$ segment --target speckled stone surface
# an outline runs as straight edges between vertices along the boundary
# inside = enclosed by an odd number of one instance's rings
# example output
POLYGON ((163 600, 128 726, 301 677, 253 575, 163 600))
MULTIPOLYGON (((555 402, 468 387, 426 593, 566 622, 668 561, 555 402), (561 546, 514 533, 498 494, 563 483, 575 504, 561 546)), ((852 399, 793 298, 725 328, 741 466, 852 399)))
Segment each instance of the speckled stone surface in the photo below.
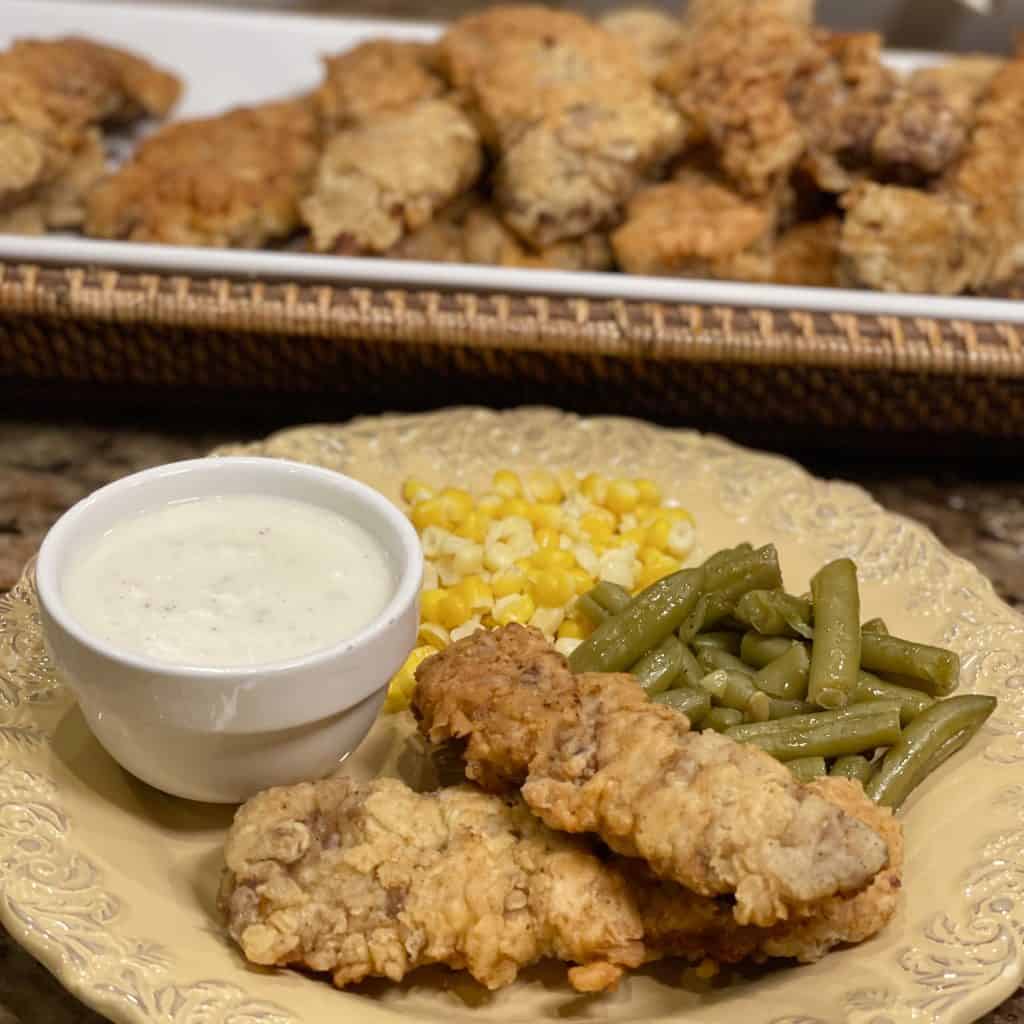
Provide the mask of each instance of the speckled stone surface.
MULTIPOLYGON (((0 589, 12 585, 51 522, 68 506, 93 489, 124 474, 159 463, 203 454, 219 442, 238 438, 222 433, 177 433, 19 422, 0 423, 0 589)), ((1007 601, 1024 609, 1024 485, 1017 465, 979 460, 959 461, 852 460, 819 455, 801 461, 818 475, 847 479, 866 487, 883 505, 928 524, 948 547, 980 565, 1007 601)), ((100 1024, 101 1019, 72 998, 0 929, 0 1024, 100 1024)), ((1024 989, 984 1020, 985 1024, 1024 1024, 1024 989)))

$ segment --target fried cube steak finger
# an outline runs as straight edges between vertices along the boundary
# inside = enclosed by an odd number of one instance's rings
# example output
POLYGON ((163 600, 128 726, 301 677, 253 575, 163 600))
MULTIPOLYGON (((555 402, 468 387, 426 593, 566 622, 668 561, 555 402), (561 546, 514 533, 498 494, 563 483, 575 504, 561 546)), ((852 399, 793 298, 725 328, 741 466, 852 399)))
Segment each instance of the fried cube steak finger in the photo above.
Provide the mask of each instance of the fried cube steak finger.
POLYGON ((52 228, 78 226, 84 217, 84 196, 103 173, 105 160, 101 132, 104 127, 128 124, 144 116, 165 116, 176 101, 181 87, 176 77, 127 52, 75 37, 53 40, 19 40, 0 54, 0 229, 33 234, 52 228))
POLYGON ((477 129, 457 104, 449 100, 433 99, 383 115, 339 132, 329 141, 318 166, 313 190, 301 205, 303 218, 311 230, 315 250, 351 254, 384 252, 396 245, 406 233, 424 227, 441 208, 473 186, 483 169, 483 154, 477 129))
POLYGON ((501 6, 459 20, 438 44, 441 70, 472 105, 485 139, 496 154, 495 197, 505 222, 532 246, 539 248, 607 226, 616 219, 622 206, 641 181, 681 149, 686 139, 685 123, 668 99, 660 95, 629 45, 581 16, 532 6, 501 6))

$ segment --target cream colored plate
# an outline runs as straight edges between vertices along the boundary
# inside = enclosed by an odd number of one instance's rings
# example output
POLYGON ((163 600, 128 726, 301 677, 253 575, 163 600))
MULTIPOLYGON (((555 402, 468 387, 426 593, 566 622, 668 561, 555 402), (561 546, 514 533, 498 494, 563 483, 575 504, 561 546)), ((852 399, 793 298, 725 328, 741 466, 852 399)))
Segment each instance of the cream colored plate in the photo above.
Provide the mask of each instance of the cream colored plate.
MULTIPOLYGON (((231 811, 165 797, 126 775, 96 746, 68 693, 53 676, 42 649, 31 582, 28 575, 0 606, 0 921, 80 998, 116 1021, 173 1024, 287 1024, 294 1022, 417 1020, 536 1021, 545 1019, 658 1020, 774 1024, 891 1024, 911 1020, 971 1021, 1012 994, 1024 972, 1024 620, 1003 605, 973 567, 945 551, 926 529, 884 512, 856 487, 815 480, 791 463, 740 449, 717 439, 622 420, 580 419, 543 409, 506 413, 454 410, 429 415, 361 420, 348 426, 294 429, 243 450, 319 463, 364 479, 394 498, 406 474, 481 486, 496 467, 544 464, 654 478, 695 513, 704 551, 745 540, 777 543, 790 589, 801 590, 815 566, 839 554, 854 557, 860 567, 865 611, 883 615, 894 632, 953 646, 964 657, 965 688, 997 694, 1001 706, 986 731, 914 795, 903 812, 908 841, 905 900, 899 916, 880 937, 809 967, 776 969, 705 985, 666 965, 629 979, 615 995, 585 998, 570 992, 558 967, 528 971, 517 985, 491 996, 459 976, 437 970, 402 986, 375 983, 346 994, 296 972, 247 969, 224 936, 213 908, 221 847, 231 811)), ((416 772, 420 761, 407 716, 382 721, 353 761, 354 770, 416 772)))

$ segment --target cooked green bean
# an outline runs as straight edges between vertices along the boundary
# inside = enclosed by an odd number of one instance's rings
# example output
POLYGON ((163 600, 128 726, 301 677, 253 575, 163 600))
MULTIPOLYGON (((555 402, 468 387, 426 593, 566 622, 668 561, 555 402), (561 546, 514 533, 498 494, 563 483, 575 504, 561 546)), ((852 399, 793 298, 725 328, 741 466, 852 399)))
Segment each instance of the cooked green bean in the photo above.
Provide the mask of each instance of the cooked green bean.
POLYGON ((854 703, 858 703, 873 700, 895 700, 900 706, 901 724, 905 726, 933 703, 932 699, 920 691, 881 680, 872 674, 862 670, 858 674, 858 679, 853 696, 854 703))
POLYGON ((668 634, 675 631, 696 603, 703 585, 703 571, 699 570, 681 570, 659 580, 636 596, 624 610, 600 623, 588 637, 579 644, 568 658, 570 666, 574 672, 615 672, 624 670, 662 641, 668 634))
POLYGON ((788 699, 769 698, 769 720, 775 720, 789 718, 796 715, 802 715, 812 713, 817 710, 815 706, 805 701, 797 699, 792 700, 788 699))
POLYGON ((790 636, 809 638, 814 634, 811 626, 813 611, 810 601, 787 594, 781 590, 752 590, 741 597, 735 606, 735 615, 740 621, 763 635, 790 636))
MULTIPOLYGON (((831 722, 811 728, 792 728, 793 718, 757 724, 735 726, 727 730, 726 734, 737 740, 753 743, 781 761, 811 756, 834 757, 871 750, 896 743, 900 739, 899 710, 895 705, 884 706, 882 701, 870 706, 876 709, 872 713, 849 716, 850 708, 829 713, 835 716, 831 722), (743 730, 761 729, 753 736, 743 730)), ((798 717, 818 717, 810 715, 798 717)))
POLYGON ((767 545, 759 549, 732 555, 729 559, 714 564, 710 559, 705 564, 705 590, 708 596, 708 607, 703 626, 708 628, 733 613, 737 601, 748 591, 756 589, 774 589, 782 586, 782 578, 778 563, 778 556, 774 545, 767 545))
POLYGON ((753 545, 747 542, 743 542, 732 548, 721 549, 709 556, 701 566, 706 574, 717 573, 727 564, 754 551, 753 545))
POLYGON ((610 617, 610 613, 600 605, 591 597, 590 593, 585 593, 577 598, 575 604, 575 609, 580 613, 593 625, 598 625, 610 617))
POLYGON ((691 611, 684 619, 677 631, 678 639, 685 645, 689 645, 702 628, 707 610, 708 601, 707 596, 702 594, 691 611))
POLYGON ((830 725, 838 721, 847 721, 859 718, 870 718, 881 712, 894 712, 898 718, 899 706, 896 701, 874 701, 852 705, 842 710, 822 711, 815 711, 779 720, 760 723, 744 724, 734 738, 745 740, 762 733, 775 734, 781 729, 797 732, 804 732, 830 725))
POLYGON ((866 632, 883 634, 887 635, 889 631, 885 622, 882 618, 877 617, 869 620, 862 625, 862 633, 866 632))
POLYGON ((689 648, 681 643, 681 667, 678 684, 698 688, 700 679, 706 674, 689 648))
POLYGON ((743 720, 743 713, 732 708, 712 706, 700 724, 703 729, 710 729, 722 733, 731 727, 741 724, 743 720))
POLYGON ((953 652, 941 648, 915 643, 884 634, 870 632, 862 635, 860 664, 862 668, 887 676, 891 674, 901 677, 901 682, 923 690, 933 696, 945 696, 953 692, 958 685, 960 665, 958 656, 953 652))
POLYGON ((761 669, 787 652, 797 641, 784 637, 768 637, 762 636, 754 631, 744 633, 741 643, 740 655, 742 660, 755 669, 761 669))
POLYGON ((587 593, 591 598, 609 614, 619 614, 628 606, 632 599, 630 592, 625 588, 611 581, 601 580, 587 593))
POLYGON ((749 676, 742 673, 721 669, 709 673, 701 679, 700 685, 717 704, 748 713, 755 722, 767 721, 770 709, 770 698, 753 687, 749 676))
POLYGON ((659 694, 653 698, 654 702, 668 706, 686 715, 692 726, 697 727, 704 721, 711 708, 711 697, 706 691, 689 687, 678 687, 659 694))
POLYGON ((738 672, 750 676, 754 675, 749 667, 738 658, 717 647, 695 646, 694 651, 698 661, 706 673, 721 669, 738 672))
POLYGON ((850 559, 838 559, 821 568, 812 579, 811 585, 814 608, 815 628, 810 660, 808 687, 808 701, 830 709, 846 707, 857 684, 857 676, 861 661, 860 607, 856 568, 850 559))
POLYGON ((780 656, 759 670, 754 676, 754 686, 776 698, 791 700, 803 700, 807 692, 810 658, 805 645, 798 643, 793 645, 780 656))
POLYGON ((979 695, 963 695, 936 702, 920 714, 906 729, 898 741, 894 743, 865 787, 867 794, 878 803, 897 808, 934 766, 936 754, 942 750, 947 758, 955 751, 949 744, 956 736, 961 739, 958 749, 979 730, 996 706, 995 698, 979 695))
POLYGON ((862 755, 852 754, 837 758, 829 771, 829 775, 835 777, 843 777, 860 781, 862 785, 866 784, 873 771, 873 766, 870 760, 862 755))
POLYGON ((630 670, 637 678, 641 686, 650 697, 669 689, 674 684, 682 669, 683 662, 682 645, 674 634, 669 634, 657 647, 639 660, 630 670))
POLYGON ((825 759, 820 756, 809 756, 788 761, 786 766, 797 779, 802 782, 807 782, 827 774, 825 759))
POLYGON ((738 633, 726 630, 718 630, 701 633, 695 636, 691 642, 693 647, 698 650, 705 647, 713 647, 735 656, 739 656, 741 638, 738 633))

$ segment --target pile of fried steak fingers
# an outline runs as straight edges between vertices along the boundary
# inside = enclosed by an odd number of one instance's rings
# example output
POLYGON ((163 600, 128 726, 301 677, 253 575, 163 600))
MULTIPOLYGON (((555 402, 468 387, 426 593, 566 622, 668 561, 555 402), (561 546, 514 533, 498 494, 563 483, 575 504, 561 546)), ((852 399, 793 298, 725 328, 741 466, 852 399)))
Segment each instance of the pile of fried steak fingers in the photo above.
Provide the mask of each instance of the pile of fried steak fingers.
MULTIPOLYGON (((878 33, 835 33, 814 24, 813 0, 691 0, 683 17, 627 8, 597 21, 540 6, 497 6, 456 21, 435 44, 372 40, 326 60, 322 83, 310 94, 165 127, 144 141, 124 166, 98 183, 92 172, 74 216, 6 218, 8 231, 80 224, 94 237, 209 246, 296 246, 326 253, 575 270, 596 270, 933 293, 993 292, 1015 276, 1024 224, 1024 60, 969 55, 901 76, 883 64, 878 33)), ((14 186, 5 192, 0 156, 0 212, 23 194, 14 186)), ((142 111, 163 115, 168 105, 143 100, 142 111)))
POLYGON ((830 776, 804 785, 769 755, 716 733, 691 731, 686 716, 650 701, 631 675, 575 674, 539 632, 516 624, 466 637, 420 665, 414 708, 422 734, 433 743, 459 745, 468 783, 417 794, 397 779, 379 778, 363 786, 344 776, 261 792, 239 810, 227 840, 220 900, 231 935, 251 962, 266 965, 297 965, 328 973, 339 987, 376 975, 397 980, 426 963, 464 969, 491 990, 511 983, 522 967, 550 957, 570 962, 569 980, 578 991, 614 989, 624 971, 667 956, 724 963, 782 957, 812 962, 838 944, 864 940, 883 928, 898 905, 903 853, 902 831, 890 811, 867 800, 859 783, 830 776))

